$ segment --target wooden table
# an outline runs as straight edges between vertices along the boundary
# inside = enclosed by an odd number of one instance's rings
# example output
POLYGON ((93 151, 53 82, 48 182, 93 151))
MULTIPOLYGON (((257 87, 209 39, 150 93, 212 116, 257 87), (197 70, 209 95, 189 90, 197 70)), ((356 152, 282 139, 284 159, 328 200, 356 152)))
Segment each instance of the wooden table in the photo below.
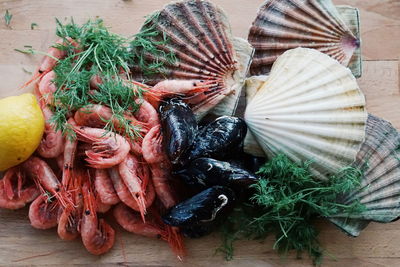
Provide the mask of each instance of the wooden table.
MULTIPOLYGON (((219 245, 219 236, 213 235, 197 240, 187 240, 188 256, 184 262, 179 262, 170 251, 166 243, 129 234, 117 227, 117 240, 114 247, 108 254, 98 257, 88 254, 79 240, 68 242, 59 239, 55 230, 40 231, 30 227, 26 209, 16 211, 0 210, 0 266, 18 266, 33 265, 37 266, 58 265, 66 266, 79 264, 113 266, 119 265, 140 266, 215 266, 310 266, 310 259, 297 260, 293 254, 282 260, 272 249, 272 239, 262 243, 251 241, 243 241, 237 243, 234 261, 226 262, 221 255, 214 255, 214 251, 219 245)), ((0 16, 4 14, 7 8, 13 16, 10 27, 6 27, 2 18, 0 25, 0 97, 18 94, 17 88, 31 76, 26 72, 33 71, 40 58, 28 56, 15 52, 13 48, 21 48, 25 45, 31 45, 36 49, 45 51, 54 40, 55 17, 62 18, 73 16, 76 22, 81 23, 90 18, 101 17, 114 32, 126 35, 134 34, 143 22, 145 15, 169 2, 168 0, 127 1, 117 0, 34 0, 0 0, 0 16), (38 27, 31 31, 31 23, 37 23, 38 27)), ((362 52, 364 61, 364 71, 359 83, 367 98, 369 112, 389 120, 400 130, 399 56, 400 52, 400 0, 334 0, 335 4, 348 4, 359 8, 361 13, 362 52)), ((400 221, 389 224, 372 224, 356 239, 348 237, 332 225, 322 221, 317 224, 321 231, 320 240, 332 257, 327 256, 323 266, 400 266, 400 221)), ((213 0, 227 11, 235 36, 245 37, 258 8, 264 0, 213 0)))

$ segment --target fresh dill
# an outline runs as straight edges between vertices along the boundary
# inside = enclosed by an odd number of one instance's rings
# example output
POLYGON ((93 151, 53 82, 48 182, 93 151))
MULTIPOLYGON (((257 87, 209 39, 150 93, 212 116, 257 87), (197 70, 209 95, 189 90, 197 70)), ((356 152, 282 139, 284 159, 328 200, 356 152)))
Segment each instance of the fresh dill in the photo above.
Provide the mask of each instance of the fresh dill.
POLYGON ((38 27, 38 24, 36 23, 31 23, 30 27, 32 31, 33 30, 34 30, 35 27, 38 27))
POLYGON ((228 260, 232 258, 234 241, 240 239, 263 239, 270 234, 275 234, 275 243, 273 248, 284 254, 291 250, 295 250, 299 255, 303 252, 307 252, 316 264, 320 264, 323 256, 323 250, 318 241, 318 232, 313 225, 313 219, 319 216, 328 217, 339 213, 354 214, 362 212, 366 207, 358 202, 349 205, 344 205, 337 202, 337 198, 344 194, 353 190, 359 186, 362 174, 360 170, 352 167, 345 168, 336 175, 330 177, 327 182, 315 179, 309 170, 310 162, 299 165, 292 162, 287 156, 280 154, 265 164, 259 171, 260 180, 250 188, 254 191, 252 196, 234 211, 228 218, 221 229, 223 244, 218 250, 223 252, 228 260))
MULTIPOLYGON (((71 132, 67 122, 68 114, 78 109, 94 103, 102 104, 111 108, 113 114, 111 119, 106 122, 105 130, 118 132, 132 139, 140 136, 140 128, 132 124, 124 115, 128 112, 135 112, 139 106, 135 100, 143 96, 143 89, 134 85, 130 81, 130 68, 133 64, 133 59, 139 57, 131 50, 131 46, 143 41, 124 37, 110 32, 104 25, 101 19, 86 22, 82 25, 78 25, 72 20, 65 24, 56 19, 57 26, 56 33, 64 42, 52 46, 66 52, 66 57, 60 59, 54 69, 56 76, 54 82, 57 86, 52 107, 54 114, 52 121, 58 129, 67 135, 71 132), (96 75, 102 80, 97 89, 89 92, 91 79, 96 75)), ((150 45, 142 48, 153 53, 155 47, 150 45)), ((32 49, 18 52, 35 53, 32 49)))
POLYGON ((6 10, 4 17, 5 22, 6 26, 10 26, 11 20, 13 16, 9 11, 10 10, 6 10))

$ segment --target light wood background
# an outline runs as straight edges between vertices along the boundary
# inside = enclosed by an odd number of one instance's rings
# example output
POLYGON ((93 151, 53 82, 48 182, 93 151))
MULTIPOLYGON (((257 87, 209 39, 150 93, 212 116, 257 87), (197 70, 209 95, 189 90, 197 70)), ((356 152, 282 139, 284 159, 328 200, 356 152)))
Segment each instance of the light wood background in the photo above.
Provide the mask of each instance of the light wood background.
MULTIPOLYGON (((281 259, 272 249, 272 239, 262 243, 251 241, 242 241, 237 243, 234 261, 226 262, 221 255, 214 255, 214 251, 219 245, 219 236, 213 235, 197 240, 187 240, 188 257, 181 263, 172 254, 165 242, 135 236, 125 232, 117 226, 117 239, 114 247, 108 254, 98 257, 88 254, 79 240, 70 242, 63 241, 58 238, 55 230, 42 231, 33 229, 29 224, 27 209, 16 211, 0 210, 0 266, 66 266, 83 264, 101 266, 218 266, 310 266, 311 262, 307 258, 300 260, 295 259, 295 254, 291 254, 285 259, 281 259)), ((169 2, 168 0, 133 0, 129 1, 115 0, 0 0, 0 97, 18 94, 17 88, 31 76, 25 72, 34 70, 40 58, 16 53, 13 48, 21 48, 25 45, 31 45, 36 49, 45 51, 54 40, 55 17, 62 19, 73 16, 76 22, 80 23, 97 16, 101 17, 114 32, 126 35, 135 34, 143 21, 145 15, 169 2), (13 16, 10 27, 6 27, 3 18, 6 8, 13 16), (30 29, 31 22, 40 25, 34 30, 30 29)), ((364 61, 364 71, 359 83, 367 98, 369 112, 389 120, 400 130, 399 56, 400 52, 400 0, 334 0, 335 4, 347 4, 359 8, 361 13, 362 52, 364 61)), ((333 226, 321 220, 317 225, 321 231, 320 240, 331 256, 326 257, 323 266, 400 266, 400 221, 389 224, 372 224, 356 239, 348 237, 333 226)), ((235 36, 246 37, 248 29, 262 0, 213 0, 228 13, 235 36)))

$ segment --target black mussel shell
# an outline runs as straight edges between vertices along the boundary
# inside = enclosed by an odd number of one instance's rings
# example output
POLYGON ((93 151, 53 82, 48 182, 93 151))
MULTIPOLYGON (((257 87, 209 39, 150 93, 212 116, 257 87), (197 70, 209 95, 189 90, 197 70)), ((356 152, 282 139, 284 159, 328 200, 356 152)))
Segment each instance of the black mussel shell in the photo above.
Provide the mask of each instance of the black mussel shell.
POLYGON ((207 224, 198 224, 193 226, 183 227, 180 228, 180 232, 185 236, 191 238, 199 238, 209 234, 214 230, 214 224, 210 223, 205 223, 207 224))
POLYGON ((183 202, 178 204, 170 209, 168 213, 163 216, 163 221, 169 225, 179 227, 189 227, 201 224, 211 223, 218 219, 218 217, 232 209, 235 201, 235 193, 229 188, 221 186, 213 186, 188 199, 183 202))
POLYGON ((162 127, 164 134, 165 145, 168 157, 173 165, 182 164, 187 161, 188 152, 193 143, 198 127, 194 114, 188 105, 178 98, 173 98, 163 101, 159 108, 162 127))
POLYGON ((242 149, 243 141, 247 131, 247 126, 243 119, 235 117, 223 116, 201 128, 194 141, 193 146, 190 152, 189 157, 190 160, 201 157, 209 157, 221 159, 225 158, 226 156, 241 150, 242 149))
POLYGON ((215 185, 228 186, 234 185, 232 186, 246 187, 251 184, 255 183, 258 179, 256 175, 246 170, 239 167, 235 164, 230 163, 209 158, 199 158, 194 160, 184 169, 173 173, 176 175, 188 185, 195 188, 207 188, 215 185))

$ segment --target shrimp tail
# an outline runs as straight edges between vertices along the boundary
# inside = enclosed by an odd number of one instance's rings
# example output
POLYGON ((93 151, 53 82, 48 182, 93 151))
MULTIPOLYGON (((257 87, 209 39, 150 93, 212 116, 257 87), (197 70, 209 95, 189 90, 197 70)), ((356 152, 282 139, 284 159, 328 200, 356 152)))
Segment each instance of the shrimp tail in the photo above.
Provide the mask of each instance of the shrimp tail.
POLYGON ((145 196, 144 192, 140 192, 139 191, 138 196, 133 196, 138 205, 139 210, 142 220, 145 224, 145 221, 146 223, 145 216, 147 213, 146 207, 145 196))
POLYGON ((174 252, 178 259, 182 261, 184 257, 186 254, 186 250, 185 250, 183 238, 178 228, 167 225, 166 234, 166 235, 161 237, 166 241, 167 241, 173 252, 174 252))
POLYGON ((110 167, 111 166, 106 166, 103 164, 102 163, 102 156, 106 155, 105 154, 105 152, 96 152, 89 150, 90 151, 86 151, 85 153, 87 157, 86 161, 88 162, 90 167, 93 168, 98 169, 102 169, 110 167))

